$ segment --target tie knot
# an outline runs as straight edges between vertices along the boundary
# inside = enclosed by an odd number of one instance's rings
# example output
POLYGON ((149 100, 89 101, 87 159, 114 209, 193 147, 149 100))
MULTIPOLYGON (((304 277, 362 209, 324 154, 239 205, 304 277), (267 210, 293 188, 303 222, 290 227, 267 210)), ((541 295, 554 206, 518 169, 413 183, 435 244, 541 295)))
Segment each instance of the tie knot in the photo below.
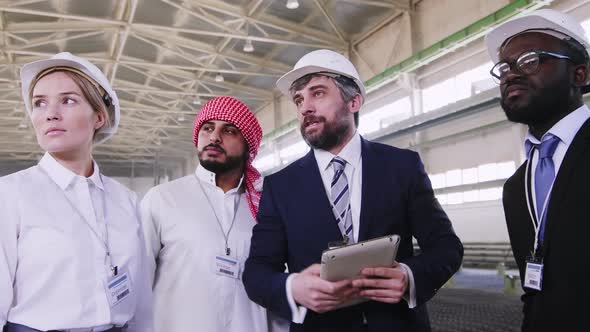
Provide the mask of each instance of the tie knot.
POLYGON ((553 155, 555 151, 560 140, 559 137, 552 135, 549 136, 551 137, 541 142, 537 147, 539 151, 539 158, 541 159, 548 158, 552 158, 553 155))
POLYGON ((346 161, 343 159, 339 157, 334 157, 331 162, 335 171, 339 171, 343 170, 346 164, 346 161))

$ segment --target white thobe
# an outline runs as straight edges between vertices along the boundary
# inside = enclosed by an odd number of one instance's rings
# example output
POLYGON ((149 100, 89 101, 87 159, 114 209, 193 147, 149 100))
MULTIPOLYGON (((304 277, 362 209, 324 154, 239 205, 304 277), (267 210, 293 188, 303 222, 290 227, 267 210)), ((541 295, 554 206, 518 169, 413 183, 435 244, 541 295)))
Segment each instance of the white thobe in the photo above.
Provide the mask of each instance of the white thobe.
POLYGON ((149 260, 153 270, 154 313, 155 331, 191 332, 195 331, 260 332, 280 330, 284 327, 268 315, 265 309, 249 300, 242 283, 241 276, 249 251, 251 234, 255 221, 250 211, 245 194, 237 187, 225 193, 216 185, 215 174, 199 166, 194 174, 154 187, 146 195, 141 204, 141 211, 149 260), (225 256, 225 242, 224 235, 230 228, 233 219, 234 224, 228 237, 231 258, 239 261, 239 277, 235 279, 215 273, 215 256, 225 256))

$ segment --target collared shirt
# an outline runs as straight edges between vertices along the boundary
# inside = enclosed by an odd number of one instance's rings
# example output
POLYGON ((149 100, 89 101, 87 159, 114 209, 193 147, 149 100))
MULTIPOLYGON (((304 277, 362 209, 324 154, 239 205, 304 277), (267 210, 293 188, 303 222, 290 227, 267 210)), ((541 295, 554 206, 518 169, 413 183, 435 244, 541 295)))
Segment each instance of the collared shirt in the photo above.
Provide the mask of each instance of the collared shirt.
POLYGON ((101 175, 97 163, 93 164, 94 173, 88 179, 72 172, 46 153, 37 166, 0 178, 0 286, 0 328, 8 321, 41 330, 61 330, 93 328, 100 330, 129 323, 131 331, 151 331, 151 290, 145 276, 145 253, 137 208, 136 195, 118 183, 101 175), (111 276, 111 263, 117 266, 121 274, 127 272, 131 281, 132 294, 111 309, 105 285, 111 276), (106 258, 105 242, 107 238, 111 257, 110 262, 106 258))
MULTIPOLYGON (((543 135, 540 141, 529 132, 525 136, 525 152, 527 152, 527 158, 529 158, 528 152, 531 151, 533 144, 539 144, 549 138, 550 134, 560 139, 552 158, 554 165, 555 173, 556 177, 568 149, 577 133, 581 127, 590 117, 590 109, 584 104, 577 109, 566 116, 558 122, 543 135)), ((539 158, 537 149, 533 149, 531 172, 532 188, 534 188, 535 170, 539 158)), ((533 203, 534 208, 538 216, 540 214, 536 205, 535 191, 532 189, 533 203)))
POLYGON ((195 173, 151 189, 146 195, 141 204, 142 217, 153 281, 155 331, 224 331, 233 332, 252 331, 280 331, 280 326, 264 308, 249 300, 241 280, 244 264, 249 252, 251 234, 255 221, 249 209, 245 193, 240 189, 242 184, 226 192, 216 186, 215 175, 199 165, 195 173), (215 274, 215 256, 225 256, 225 243, 224 234, 229 232, 228 243, 231 258, 238 260, 240 269, 238 279, 215 274))
MULTIPOLYGON (((354 242, 358 241, 360 218, 360 212, 362 193, 362 168, 361 145, 361 139, 359 133, 355 134, 339 153, 338 156, 347 162, 344 169, 344 173, 348 181, 350 196, 350 200, 354 242)), ((331 163, 333 158, 337 156, 325 150, 314 149, 314 153, 328 199, 331 197, 331 184, 334 174, 334 169, 331 163)))
MULTIPOLYGON (((349 142, 346 144, 337 156, 343 159, 347 162, 344 171, 349 185, 352 222, 353 226, 353 238, 355 242, 358 242, 360 223, 360 213, 362 198, 362 157, 361 136, 356 132, 349 142)), ((328 151, 314 148, 313 152, 316 159, 324 187, 328 198, 331 198, 331 183, 334 173, 334 169, 331 163, 332 159, 336 156, 328 151)), ((292 274, 287 278, 286 285, 287 298, 293 315, 292 321, 296 323, 303 323, 307 310, 305 307, 297 306, 294 300, 291 287, 293 278, 295 274, 292 274)), ((410 308, 414 308, 416 305, 415 283, 411 269, 406 265, 400 262, 400 264, 407 274, 409 282, 409 295, 406 300, 410 308)))

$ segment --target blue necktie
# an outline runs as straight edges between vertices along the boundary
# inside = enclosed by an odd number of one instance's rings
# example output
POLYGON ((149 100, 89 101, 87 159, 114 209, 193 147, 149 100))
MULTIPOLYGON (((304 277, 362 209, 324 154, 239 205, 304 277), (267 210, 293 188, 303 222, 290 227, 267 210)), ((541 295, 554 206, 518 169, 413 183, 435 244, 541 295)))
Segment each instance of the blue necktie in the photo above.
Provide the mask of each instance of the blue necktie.
POLYGON ((339 157, 334 157, 331 162, 334 170, 334 175, 331 182, 331 198, 335 217, 338 223, 338 226, 343 236, 347 242, 353 242, 352 231, 352 221, 350 201, 350 194, 348 182, 344 170, 346 165, 346 161, 339 157))
POLYGON ((543 141, 539 144, 534 146, 539 150, 539 158, 535 170, 535 194, 538 220, 540 218, 539 241, 543 243, 545 223, 544 205, 550 189, 555 177, 555 169, 552 157, 560 141, 560 139, 556 136, 549 134, 549 138, 543 141))

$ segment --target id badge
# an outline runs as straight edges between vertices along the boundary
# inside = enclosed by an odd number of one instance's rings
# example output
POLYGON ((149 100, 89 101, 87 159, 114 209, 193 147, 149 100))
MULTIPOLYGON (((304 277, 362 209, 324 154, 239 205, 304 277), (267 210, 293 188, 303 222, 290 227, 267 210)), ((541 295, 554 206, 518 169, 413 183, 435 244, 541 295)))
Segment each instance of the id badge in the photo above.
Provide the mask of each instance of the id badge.
POLYGON ((215 261, 214 270, 216 274, 236 279, 239 279, 240 265, 238 260, 230 256, 226 255, 215 255, 215 261))
POLYGON ((524 287, 540 291, 542 288, 542 282, 543 264, 535 262, 528 261, 526 265, 525 278, 524 283, 524 287))
POLYGON ((109 301, 111 307, 115 306, 131 295, 132 291, 131 286, 131 282, 129 276, 127 272, 126 272, 113 277, 110 277, 105 285, 106 290, 109 301))

